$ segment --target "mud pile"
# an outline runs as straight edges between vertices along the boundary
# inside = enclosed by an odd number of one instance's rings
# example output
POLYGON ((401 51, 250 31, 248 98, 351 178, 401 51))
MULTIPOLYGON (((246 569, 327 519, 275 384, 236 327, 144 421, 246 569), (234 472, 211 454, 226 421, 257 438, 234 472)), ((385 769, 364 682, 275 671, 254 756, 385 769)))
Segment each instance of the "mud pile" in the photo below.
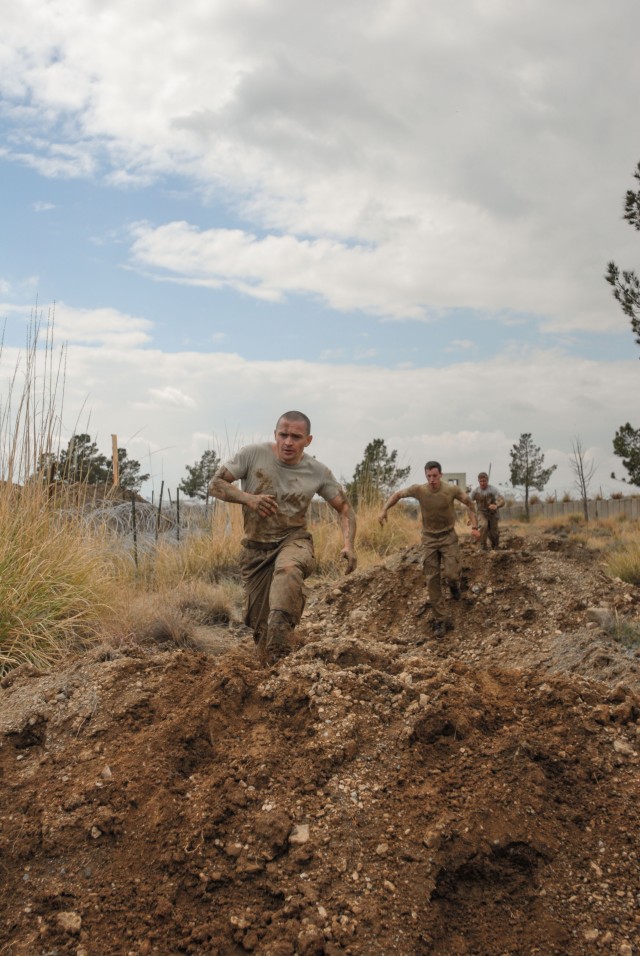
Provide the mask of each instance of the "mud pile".
POLYGON ((506 549, 489 556, 466 549, 464 600, 450 604, 455 628, 437 643, 430 633, 417 551, 407 551, 380 567, 311 593, 296 652, 270 671, 257 667, 250 641, 230 627, 226 652, 215 655, 163 646, 95 650, 44 676, 21 668, 5 679, 0 695, 0 952, 17 956, 102 956, 253 953, 263 955, 477 954, 482 955, 636 953, 640 931, 640 765, 638 652, 613 637, 616 620, 638 620, 638 590, 603 577, 596 557, 557 537, 524 542, 505 536, 506 549))

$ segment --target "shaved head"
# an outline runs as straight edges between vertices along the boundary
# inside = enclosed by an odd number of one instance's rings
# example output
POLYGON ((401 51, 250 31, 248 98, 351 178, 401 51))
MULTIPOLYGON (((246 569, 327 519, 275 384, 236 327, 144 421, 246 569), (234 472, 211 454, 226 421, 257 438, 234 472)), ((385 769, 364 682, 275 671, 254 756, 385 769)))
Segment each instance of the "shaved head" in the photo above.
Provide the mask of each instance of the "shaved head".
POLYGON ((307 435, 311 435, 311 425, 310 420, 307 415, 299 411, 292 410, 282 414, 279 418, 276 425, 276 431, 278 426, 282 420, 286 420, 290 422, 300 422, 304 423, 307 435))

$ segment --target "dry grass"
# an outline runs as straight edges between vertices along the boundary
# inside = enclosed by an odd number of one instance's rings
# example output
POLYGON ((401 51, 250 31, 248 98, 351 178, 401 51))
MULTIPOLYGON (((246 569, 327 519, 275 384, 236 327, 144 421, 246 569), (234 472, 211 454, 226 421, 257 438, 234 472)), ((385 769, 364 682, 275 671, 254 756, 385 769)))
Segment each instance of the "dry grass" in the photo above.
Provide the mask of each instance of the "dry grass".
MULTIPOLYGON (((357 530, 356 547, 359 569, 366 569, 378 563, 385 557, 397 550, 417 543, 420 539, 420 523, 410 509, 398 507, 389 512, 387 521, 382 527, 377 520, 381 509, 379 505, 362 505, 357 514, 357 530)), ((326 579, 334 579, 344 575, 344 562, 340 557, 340 552, 343 546, 342 536, 337 516, 330 515, 309 525, 313 535, 317 565, 316 576, 326 579)))
POLYGON ((542 533, 568 533, 575 542, 583 544, 585 548, 601 554, 604 568, 609 575, 635 585, 640 585, 640 522, 630 519, 624 514, 611 518, 597 519, 586 522, 580 513, 551 518, 536 518, 529 522, 509 521, 509 527, 524 537, 542 533))
POLYGON ((607 556, 605 564, 607 570, 610 575, 633 585, 640 586, 640 531, 633 536, 628 536, 618 541, 615 547, 607 556))
POLYGON ((184 581, 172 588, 155 591, 130 588, 124 593, 116 614, 104 618, 101 637, 105 643, 116 646, 125 643, 159 644, 168 643, 184 647, 197 647, 198 629, 225 626, 236 619, 242 600, 241 586, 236 582, 227 580, 215 585, 201 580, 184 581))
POLYGON ((241 508, 221 506, 210 512, 208 518, 204 519, 178 542, 174 537, 164 536, 152 547, 140 552, 136 571, 130 559, 120 564, 120 574, 130 581, 135 581, 136 585, 152 591, 171 588, 186 580, 199 580, 216 583, 222 577, 236 570, 243 536, 241 508))
POLYGON ((104 551, 81 525, 51 507, 42 485, 34 484, 19 492, 6 485, 0 488, 0 652, 0 672, 4 672, 20 663, 31 663, 41 668, 60 658, 71 649, 84 645, 95 638, 100 619, 107 611, 111 589, 104 551))

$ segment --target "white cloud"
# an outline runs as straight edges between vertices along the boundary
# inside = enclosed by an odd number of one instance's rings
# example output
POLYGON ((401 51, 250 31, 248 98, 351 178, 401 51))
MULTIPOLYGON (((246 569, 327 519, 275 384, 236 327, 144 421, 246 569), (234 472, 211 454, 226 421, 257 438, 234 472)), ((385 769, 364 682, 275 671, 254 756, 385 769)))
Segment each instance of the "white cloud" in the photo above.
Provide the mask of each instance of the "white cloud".
POLYGON ((125 314, 111 308, 91 309, 81 309, 67 306, 63 301, 55 306, 55 327, 57 339, 71 342, 86 343, 100 343, 120 348, 136 348, 150 341, 153 323, 146 319, 125 314))
POLYGON ((94 176, 103 170, 108 182, 130 187, 164 174, 187 176, 214 197, 223 197, 250 225, 246 231, 198 230, 186 223, 161 225, 138 237, 133 251, 140 261, 180 280, 216 288, 223 284, 271 302, 292 294, 319 295, 336 309, 360 309, 376 315, 424 318, 439 310, 465 306, 503 317, 538 314, 546 330, 615 330, 624 325, 601 278, 608 257, 633 257, 633 238, 620 223, 620 197, 637 157, 637 138, 628 118, 635 108, 639 11, 633 0, 619 0, 613 10, 596 0, 453 1, 448 4, 329 2, 321 7, 287 1, 219 0, 208 5, 159 3, 151 24, 145 5, 114 3, 99 11, 92 0, 79 0, 70 19, 64 0, 13 6, 0 37, 0 81, 14 133, 3 155, 27 163, 49 176, 94 176))
MULTIPOLYGON (((522 432, 530 432, 547 456, 547 463, 560 465, 547 490, 571 488, 574 481, 568 465, 572 439, 578 435, 598 463, 594 486, 611 487, 610 471, 621 472, 620 462, 611 454, 611 441, 617 427, 630 417, 628 397, 638 387, 637 361, 609 363, 578 360, 557 352, 504 353, 484 362, 463 362, 444 368, 421 367, 400 369, 292 361, 248 361, 235 354, 166 353, 154 348, 120 347, 116 334, 99 347, 70 342, 67 355, 63 428, 66 438, 75 429, 90 430, 106 450, 112 433, 141 461, 172 488, 184 475, 185 463, 195 461, 206 447, 214 447, 224 457, 248 441, 269 439, 277 417, 286 407, 300 407, 311 416, 314 439, 312 451, 340 476, 350 477, 368 442, 379 436, 399 452, 399 461, 412 466, 412 480, 420 480, 425 459, 438 458, 446 470, 467 472, 470 481, 480 468, 491 468, 494 483, 508 482, 509 449, 522 432)), ((11 373, 18 352, 6 348, 0 363, 3 380, 11 373)))
POLYGON ((469 350, 475 347, 475 343, 471 340, 467 339, 453 339, 447 349, 447 351, 469 350))
POLYGON ((161 388, 150 388, 148 393, 161 404, 173 405, 188 408, 195 408, 197 404, 192 397, 179 389, 169 386, 165 386, 161 388))
POLYGON ((55 204, 49 202, 43 201, 36 201, 31 204, 31 208, 36 212, 45 212, 51 210, 55 208, 55 204))

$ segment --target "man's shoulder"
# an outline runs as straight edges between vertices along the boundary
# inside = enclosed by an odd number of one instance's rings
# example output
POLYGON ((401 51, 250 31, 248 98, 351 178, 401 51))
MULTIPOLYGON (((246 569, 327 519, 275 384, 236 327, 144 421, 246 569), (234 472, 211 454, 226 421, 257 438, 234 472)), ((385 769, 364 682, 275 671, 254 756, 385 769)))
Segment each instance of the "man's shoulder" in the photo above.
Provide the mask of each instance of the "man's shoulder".
POLYGON ((269 460, 273 460, 272 445, 268 442, 263 443, 256 443, 243 446, 237 451, 224 463, 224 467, 233 474, 239 477, 241 472, 252 469, 256 462, 260 462, 263 466, 268 464, 269 460))
POLYGON ((415 483, 403 489, 404 496, 419 498, 428 493, 429 487, 427 483, 415 483))

